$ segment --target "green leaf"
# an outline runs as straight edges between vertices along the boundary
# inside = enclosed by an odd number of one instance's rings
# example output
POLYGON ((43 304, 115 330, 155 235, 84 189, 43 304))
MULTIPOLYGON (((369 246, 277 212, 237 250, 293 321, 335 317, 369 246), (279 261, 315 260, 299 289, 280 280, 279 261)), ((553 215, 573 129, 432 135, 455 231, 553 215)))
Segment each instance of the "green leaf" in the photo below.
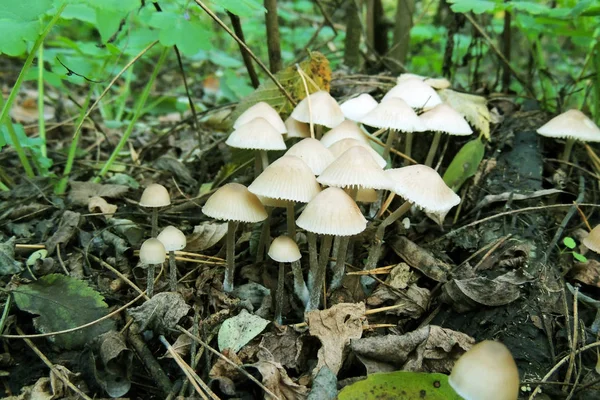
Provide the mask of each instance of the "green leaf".
MULTIPOLYGON (((16 305, 20 310, 39 315, 34 320, 34 325, 39 332, 45 333, 59 331, 74 328, 96 320, 108 314, 108 308, 102 296, 82 281, 68 276, 57 274, 52 274, 43 277, 33 283, 20 286, 12 292, 16 305)), ((110 330, 114 329, 114 321, 109 319, 97 323, 89 327, 65 334, 55 336, 50 338, 60 347, 66 349, 81 348, 89 341, 110 330)))
POLYGON ((218 333, 218 346, 221 351, 227 348, 231 349, 236 353, 244 346, 262 332, 269 323, 267 320, 249 313, 244 309, 236 316, 225 320, 221 326, 218 333))
POLYGON ((563 243, 566 247, 570 249, 574 249, 576 247, 576 243, 574 239, 570 237, 567 237, 563 238, 563 243))
POLYGON ((443 178, 444 182, 455 191, 458 191, 465 181, 471 177, 477 172, 479 165, 483 159, 485 150, 485 146, 479 138, 468 142, 459 150, 445 172, 443 178))
POLYGON ((510 11, 523 11, 530 14, 535 15, 546 14, 551 10, 547 5, 526 1, 522 1, 518 2, 511 1, 513 2, 508 3, 507 10, 510 11))
POLYGON ((426 399, 429 400, 461 400, 462 398, 452 389, 448 383, 448 376, 443 374, 433 373, 422 373, 403 371, 388 373, 377 373, 369 375, 366 379, 345 387, 338 395, 338 400, 366 400, 385 399, 408 400, 426 399))
POLYGON ((36 40, 40 27, 40 23, 37 21, 17 21, 4 18, 0 18, 0 54, 6 54, 10 56, 18 56, 24 53, 27 47, 27 42, 36 40))
POLYGON ((574 258, 578 261, 582 263, 586 263, 588 261, 586 257, 579 253, 575 252, 572 253, 572 254, 574 258))
POLYGON ((463 13, 472 12, 476 14, 480 14, 486 12, 494 12, 502 9, 502 4, 498 3, 494 1, 476 0, 449 0, 448 2, 452 4, 451 7, 452 11, 459 13, 463 13))
POLYGON ((266 10, 261 3, 255 0, 213 0, 212 2, 217 5, 222 7, 228 11, 241 17, 248 16, 252 16, 256 14, 256 12, 260 10, 263 14, 266 10))
POLYGON ((21 0, 17 1, 11 0, 0 0, 0 19, 4 19, 4 18, 15 21, 37 21, 52 5, 52 0, 21 0))
POLYGON ((164 12, 153 14, 148 22, 150 26, 160 29, 159 38, 160 42, 165 46, 170 46, 177 45, 180 51, 186 55, 192 55, 202 49, 210 49, 210 32, 203 27, 201 21, 195 16, 190 16, 186 13, 164 12))

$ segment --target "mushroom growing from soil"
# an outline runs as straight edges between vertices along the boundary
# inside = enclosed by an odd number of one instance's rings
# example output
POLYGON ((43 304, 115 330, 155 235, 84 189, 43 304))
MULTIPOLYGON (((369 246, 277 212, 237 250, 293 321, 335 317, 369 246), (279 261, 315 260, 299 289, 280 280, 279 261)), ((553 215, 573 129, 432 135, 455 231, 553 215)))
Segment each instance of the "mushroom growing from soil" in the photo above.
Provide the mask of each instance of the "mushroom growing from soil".
POLYGON ((589 249, 599 254, 600 254, 600 224, 599 224, 589 232, 588 236, 583 239, 582 243, 589 249))
POLYGON ((341 104, 340 107, 345 117, 350 120, 355 121, 360 121, 361 118, 375 108, 378 103, 370 94, 364 93, 356 97, 350 99, 341 104))
POLYGON ((185 248, 187 241, 185 236, 181 230, 173 226, 168 226, 162 230, 157 237, 158 240, 163 243, 166 251, 169 252, 169 283, 170 291, 175 292, 177 291, 177 272, 175 256, 175 252, 185 248))
POLYGON ((494 341, 483 341, 476 344, 456 361, 448 381, 451 387, 465 400, 517 400, 519 392, 519 373, 515 362, 509 350, 504 344, 494 341))
POLYGON ((282 324, 282 312, 284 293, 285 263, 291 263, 294 277, 294 291, 306 306, 308 299, 308 292, 302 274, 300 263, 301 254, 295 241, 287 236, 280 236, 273 240, 268 252, 270 258, 279 263, 277 287, 275 299, 275 320, 278 324, 282 324))
POLYGON ((287 128, 283 121, 275 109, 267 103, 261 101, 250 107, 239 116, 234 123, 233 128, 236 129, 259 117, 263 118, 273 126, 280 134, 284 134, 288 132, 287 128))
POLYGON ((593 121, 580 111, 575 109, 571 109, 553 118, 537 130, 537 133, 545 137, 558 138, 567 138, 563 154, 560 156, 560 160, 567 162, 570 157, 571 151, 575 141, 590 142, 600 142, 600 129, 593 121))
POLYGON ((155 238, 150 238, 143 243, 140 249, 139 255, 141 263, 146 266, 147 272, 147 287, 146 292, 149 298, 153 296, 154 286, 154 278, 156 267, 164 262, 166 258, 166 250, 162 242, 155 238))
POLYGON ((317 131, 315 136, 314 125, 319 125, 331 128, 335 127, 344 121, 344 116, 336 100, 327 92, 322 90, 311 94, 303 99, 292 111, 291 117, 301 122, 309 123, 310 127, 311 137, 321 139, 320 130, 317 131))
POLYGON ((338 141, 332 144, 329 149, 335 158, 339 157, 346 151, 352 147, 362 147, 366 149, 381 168, 385 168, 387 161, 369 145, 361 141, 350 138, 346 138, 338 141))
POLYGON ((339 125, 325 133, 320 140, 323 145, 328 148, 332 146, 336 142, 344 139, 351 138, 362 142, 368 145, 369 140, 365 134, 357 124, 356 122, 349 120, 345 120, 339 125))
POLYGON ((284 154, 287 155, 296 156, 305 162, 316 176, 320 175, 323 171, 326 168, 333 162, 335 158, 329 149, 324 146, 320 141, 312 138, 305 138, 294 145, 284 154))
POLYGON ((226 256, 227 266, 224 279, 223 287, 225 292, 233 292, 234 284, 235 260, 235 232, 238 222, 254 223, 262 221, 267 218, 267 214, 260 200, 243 185, 236 183, 228 183, 220 188, 210 196, 202 209, 203 214, 216 219, 228 221, 228 226, 226 246, 226 256))
POLYGON ((143 207, 152 209, 151 224, 151 236, 156 237, 158 230, 158 209, 162 207, 169 206, 171 203, 169 194, 166 188, 159 184, 150 184, 143 192, 139 202, 139 205, 143 207))
POLYGON ((366 226, 366 220, 354 200, 340 188, 330 187, 321 192, 307 204, 297 221, 298 226, 306 230, 309 236, 309 260, 310 264, 309 283, 310 298, 306 310, 313 310, 318 308, 320 302, 321 286, 326 274, 326 268, 329 258, 332 242, 334 236, 353 236, 365 230, 366 226), (319 259, 317 259, 315 234, 323 235, 319 259))
POLYGON ((285 126, 287 130, 285 137, 286 139, 297 138, 311 138, 310 129, 308 124, 296 120, 290 117, 288 117, 285 122, 285 126))

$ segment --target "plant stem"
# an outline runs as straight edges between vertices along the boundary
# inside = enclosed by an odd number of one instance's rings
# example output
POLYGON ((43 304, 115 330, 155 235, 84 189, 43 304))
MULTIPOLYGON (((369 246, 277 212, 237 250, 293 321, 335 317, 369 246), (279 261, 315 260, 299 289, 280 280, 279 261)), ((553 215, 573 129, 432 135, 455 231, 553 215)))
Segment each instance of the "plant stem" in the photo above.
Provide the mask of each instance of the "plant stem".
POLYGON ((309 293, 305 282, 303 277, 300 260, 298 260, 291 263, 292 270, 294 279, 294 290, 299 299, 303 302, 304 306, 308 305, 309 297, 309 293))
POLYGON ((311 292, 315 283, 314 279, 318 269, 317 241, 316 234, 311 232, 307 232, 308 243, 309 253, 309 265, 308 284, 308 288, 311 292))
POLYGON ((397 220, 403 215, 411 209, 409 208, 413 205, 407 201, 400 206, 400 207, 381 222, 376 231, 376 234, 370 249, 368 257, 367 262, 364 269, 369 270, 374 269, 379 259, 380 254, 386 228, 397 220))
POLYGON ((388 130, 388 135, 385 146, 382 156, 385 160, 388 160, 390 153, 392 147, 397 135, 397 131, 392 129, 388 130))
POLYGON ((254 179, 255 179, 259 176, 262 171, 262 163, 260 151, 256 150, 258 151, 255 151, 254 164, 254 179))
MULTIPOLYGON (((2 120, 6 127, 18 157, 26 173, 29 178, 33 178, 35 175, 32 167, 19 141, 19 139, 14 129, 12 122, 8 119, 2 120)), ((3 97, 0 92, 0 106, 6 105, 3 97)))
POLYGON ((156 238, 158 233, 158 207, 153 207, 151 213, 151 237, 156 238))
POLYGON ((327 264, 332 245, 333 237, 332 235, 324 235, 322 238, 318 268, 317 272, 314 277, 314 283, 311 289, 309 303, 306 310, 308 311, 318 309, 320 302, 322 284, 325 278, 327 264))
POLYGON ((565 144, 564 150, 560 158, 561 161, 568 162, 570 158, 570 156, 573 146, 575 142, 575 139, 569 138, 568 138, 565 144))
POLYGON ((133 116, 129 125, 107 161, 106 161, 98 175, 93 181, 97 183, 104 177, 109 170, 127 141, 135 126, 138 120, 142 116, 142 111, 162 65, 167 57, 169 48, 165 47, 162 52, 158 61, 155 65, 153 72, 140 96, 133 116))
POLYGON ((234 285, 235 261, 235 232, 237 225, 235 221, 228 221, 228 227, 226 243, 226 258, 227 266, 226 268, 223 286, 224 291, 228 293, 233 291, 234 285))
POLYGON ((269 165, 268 157, 267 152, 266 150, 259 150, 259 153, 261 158, 262 170, 264 171, 269 165))
POLYGON ((169 254, 169 272, 170 276, 169 277, 170 291, 173 292, 177 292, 177 270, 176 266, 175 253, 174 251, 170 251, 169 254))
POLYGON ((147 288, 146 292, 149 298, 150 296, 150 299, 153 295, 154 287, 154 280, 156 265, 154 264, 149 264, 147 268, 147 288))
POLYGON ((435 132, 435 133, 432 141, 425 161, 425 165, 431 167, 442 135, 442 133, 438 131, 435 132))
POLYGON ((263 261, 266 250, 270 244, 270 224, 272 209, 271 207, 265 207, 267 214, 267 218, 263 222, 261 233, 259 240, 258 246, 257 247, 256 262, 259 263, 263 261))
POLYGON ((44 49, 43 42, 38 49, 38 116, 38 130, 41 141, 42 141, 40 150, 42 157, 47 157, 47 143, 45 126, 44 111, 44 63, 43 59, 44 49))
POLYGON ((333 275, 330 288, 332 290, 336 289, 340 287, 345 273, 345 263, 350 237, 340 237, 339 246, 336 257, 336 262, 333 268, 333 275))
POLYGON ((287 225, 288 235, 291 239, 295 241, 296 234, 295 213, 294 202, 290 201, 287 202, 286 211, 286 219, 287 225))
MULTIPOLYGON (((404 152, 407 157, 411 158, 412 152, 413 133, 412 132, 408 132, 405 136, 405 152, 404 152)), ((410 165, 409 161, 405 159, 405 165, 410 165)))
POLYGON ((8 191, 10 190, 1 180, 0 182, 0 190, 3 191, 8 191))
POLYGON ((279 265, 277 286, 275 300, 276 304, 275 305, 275 317, 274 319, 277 324, 282 325, 282 312, 284 297, 284 288, 285 268, 284 263, 280 262, 279 265))

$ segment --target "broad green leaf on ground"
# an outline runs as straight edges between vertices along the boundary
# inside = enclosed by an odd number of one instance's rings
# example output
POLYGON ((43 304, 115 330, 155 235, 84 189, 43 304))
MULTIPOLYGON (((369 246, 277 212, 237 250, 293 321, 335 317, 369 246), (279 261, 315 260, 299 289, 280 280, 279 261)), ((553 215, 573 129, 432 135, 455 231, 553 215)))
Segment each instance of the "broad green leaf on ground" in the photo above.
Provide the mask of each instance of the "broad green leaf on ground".
POLYGON ((228 348, 236 353, 243 347, 262 332, 269 323, 267 320, 249 313, 245 310, 243 310, 236 316, 225 320, 221 326, 218 333, 218 346, 221 351, 228 348))
POLYGON ((450 89, 445 89, 438 91, 438 93, 443 101, 448 104, 458 112, 464 116, 470 124, 474 126, 487 140, 490 140, 490 128, 489 126, 491 118, 487 105, 487 101, 484 97, 470 94, 457 92, 450 89))
POLYGON ((202 49, 210 49, 210 32, 203 26, 201 21, 196 16, 185 13, 168 12, 154 13, 149 20, 149 25, 160 30, 159 37, 161 44, 168 46, 177 45, 180 51, 186 55, 192 55, 202 49))
POLYGON ((421 373, 405 371, 399 371, 390 373, 378 373, 370 375, 365 379, 348 386, 341 390, 338 396, 338 400, 370 400, 381 399, 414 400, 424 399, 429 400, 461 400, 462 398, 452 389, 448 383, 448 376, 443 374, 431 373, 421 373))
MULTIPOLYGON (((40 167, 46 170, 52 166, 52 160, 49 158, 42 155, 41 150, 42 139, 38 137, 31 137, 27 136, 24 130, 23 125, 19 124, 12 124, 14 130, 21 147, 27 149, 32 152, 35 160, 40 167)), ((14 147, 13 141, 9 134, 8 130, 4 124, 0 128, 0 148, 3 141, 14 147)))
POLYGON ((476 14, 480 14, 486 12, 492 12, 497 11, 502 9, 502 4, 496 1, 474 0, 450 0, 447 2, 451 3, 451 7, 452 11, 459 13, 465 13, 472 12, 476 14))
POLYGON ((443 179, 446 184, 456 192, 459 190, 466 180, 473 176, 477 172, 479 165, 483 159, 484 156, 485 146, 479 138, 467 142, 457 153, 444 174, 443 179))
POLYGON ((262 12, 266 11, 261 2, 254 0, 212 0, 211 2, 217 5, 222 7, 228 11, 241 17, 256 15, 256 11, 260 10, 262 12))
MULTIPOLYGON (((39 332, 44 333, 59 331, 74 328, 96 320, 108 314, 108 308, 102 296, 83 281, 60 274, 52 274, 41 278, 32 283, 20 286, 12 292, 17 307, 23 311, 38 315, 34 320, 34 325, 39 332)), ((85 328, 69 333, 55 336, 50 338, 57 346, 66 349, 81 348, 89 341, 106 332, 115 328, 114 321, 107 319, 85 328)))
MULTIPOLYGON (((284 120, 291 113, 293 106, 277 87, 273 81, 266 79, 255 91, 241 101, 232 114, 231 123, 248 108, 261 101, 267 102, 279 112, 284 120)), ((325 56, 318 52, 311 52, 309 59, 299 64, 301 68, 322 90, 329 91, 331 76, 331 71, 329 62, 325 56)), ((290 66, 274 75, 280 83, 297 103, 306 96, 304 86, 295 65, 290 66)), ((318 90, 310 83, 308 83, 308 89, 312 93, 318 90)))

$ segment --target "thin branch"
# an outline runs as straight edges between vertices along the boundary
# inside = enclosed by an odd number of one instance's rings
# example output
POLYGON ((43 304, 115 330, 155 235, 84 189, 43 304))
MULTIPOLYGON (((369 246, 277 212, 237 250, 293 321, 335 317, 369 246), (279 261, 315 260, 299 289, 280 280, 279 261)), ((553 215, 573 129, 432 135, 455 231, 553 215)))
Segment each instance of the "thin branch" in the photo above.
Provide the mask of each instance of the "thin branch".
POLYGON ((249 75, 252 85, 255 89, 259 87, 260 82, 250 56, 248 52, 244 50, 243 42, 245 45, 245 39, 240 18, 236 15, 228 11, 227 13, 229 16, 235 33, 242 43, 238 42, 238 44, 244 63, 249 75))

